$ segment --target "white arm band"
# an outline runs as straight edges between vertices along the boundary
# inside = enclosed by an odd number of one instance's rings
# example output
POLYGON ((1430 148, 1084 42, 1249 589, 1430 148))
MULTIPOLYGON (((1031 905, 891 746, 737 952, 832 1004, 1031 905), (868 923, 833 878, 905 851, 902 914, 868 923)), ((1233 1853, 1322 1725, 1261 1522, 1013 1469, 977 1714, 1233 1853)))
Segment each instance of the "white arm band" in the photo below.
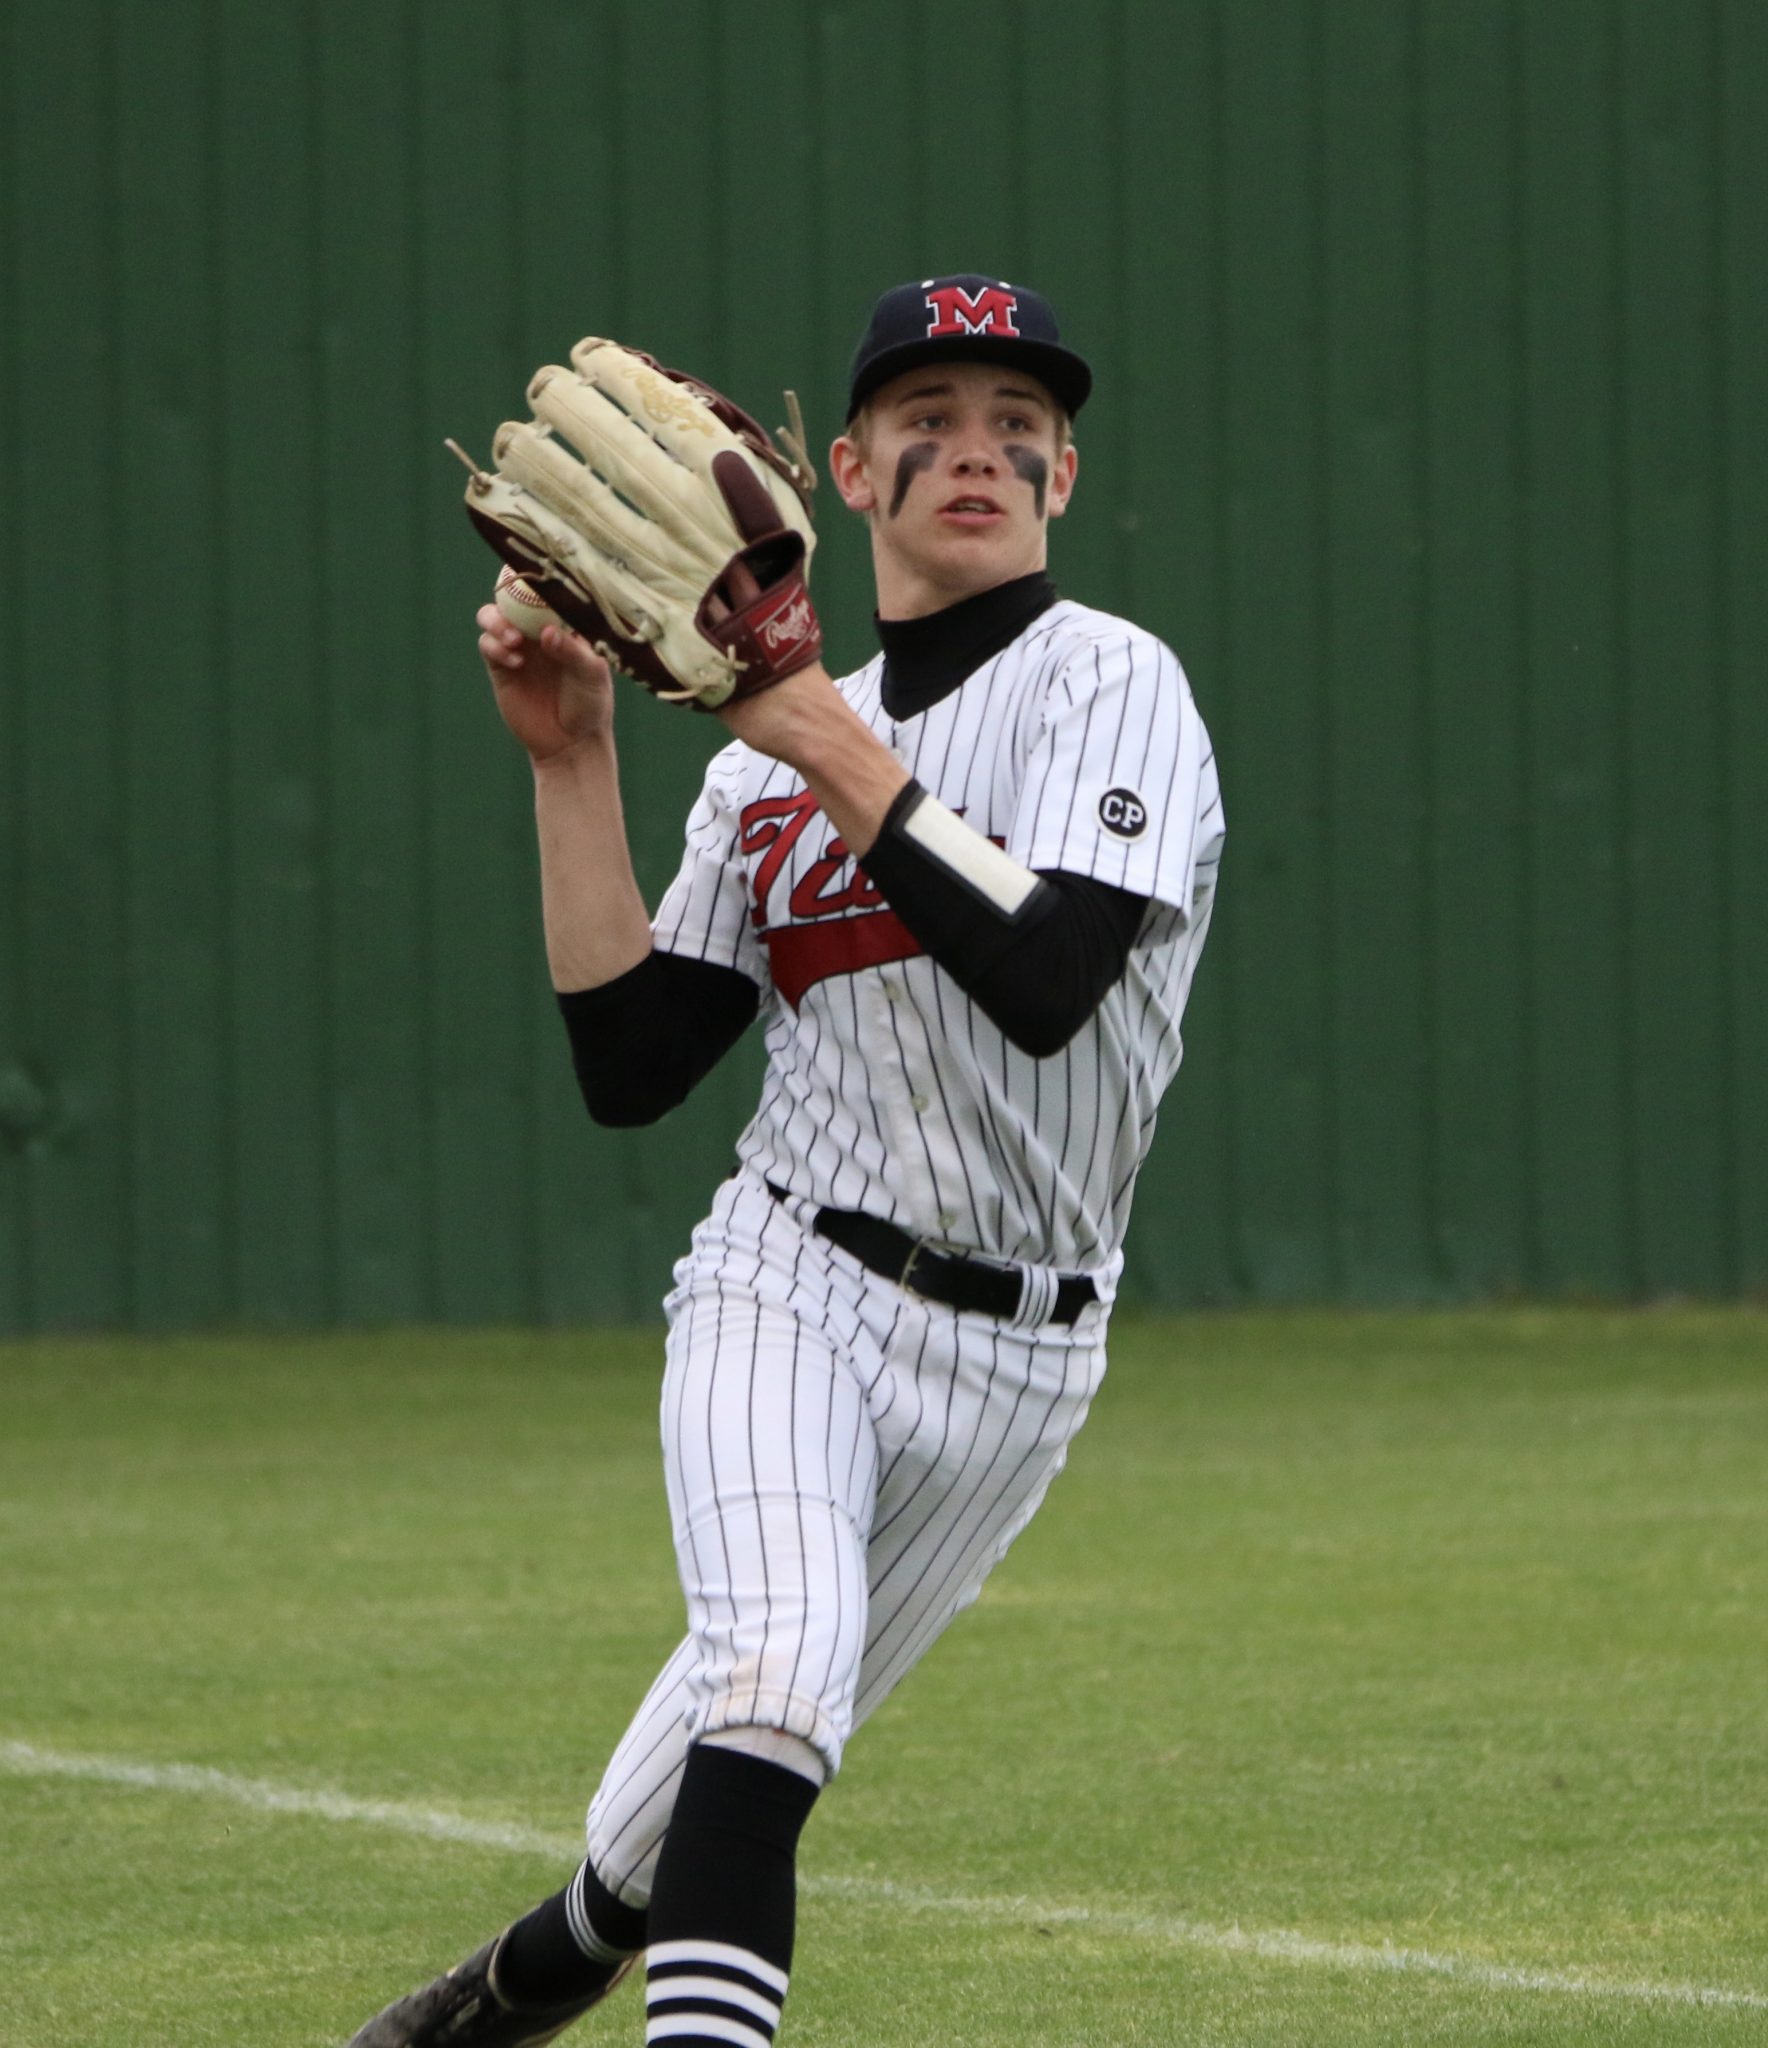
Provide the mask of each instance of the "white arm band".
POLYGON ((931 794, 924 792, 898 824, 899 830, 979 897, 1008 918, 1015 917, 1038 887, 1040 878, 966 823, 931 794))

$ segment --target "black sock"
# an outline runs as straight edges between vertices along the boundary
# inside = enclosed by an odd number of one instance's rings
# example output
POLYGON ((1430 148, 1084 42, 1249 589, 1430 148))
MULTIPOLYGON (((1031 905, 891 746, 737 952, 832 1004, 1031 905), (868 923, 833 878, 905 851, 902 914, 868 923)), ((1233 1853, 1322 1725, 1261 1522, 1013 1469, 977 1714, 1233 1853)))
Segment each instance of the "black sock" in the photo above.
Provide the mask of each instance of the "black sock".
MULTIPOLYGON (((796 1900, 795 1855, 798 1839, 820 1788, 794 1770, 729 1749, 697 1745, 691 1749, 658 1866, 648 1917, 647 2022, 704 2019, 728 2026, 733 2022, 770 2043, 774 2040, 792 1959, 796 1900)), ((667 2048, 728 2048, 731 2033, 694 2030, 669 2034, 667 2048)))
POLYGON ((606 1986, 626 1958, 646 1945, 646 1912, 622 1903, 600 1881, 586 1860, 570 1884, 527 1914, 511 1928, 497 1959, 496 1989, 506 2001, 518 2007, 545 2008, 589 1996, 606 1986))

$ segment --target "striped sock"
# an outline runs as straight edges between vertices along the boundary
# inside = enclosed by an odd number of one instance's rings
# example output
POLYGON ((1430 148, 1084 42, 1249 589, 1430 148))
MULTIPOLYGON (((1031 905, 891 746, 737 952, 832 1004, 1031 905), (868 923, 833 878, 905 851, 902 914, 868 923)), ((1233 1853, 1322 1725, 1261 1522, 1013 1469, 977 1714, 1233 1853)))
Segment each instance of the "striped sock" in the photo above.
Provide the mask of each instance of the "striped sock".
POLYGON ((625 1905, 598 1880, 586 1859, 568 1885, 511 1927, 498 1954, 495 1989, 514 2006, 541 2008, 588 1996, 607 1986, 626 1959, 645 1945, 644 1911, 625 1905))
POLYGON ((647 2043, 670 2041, 678 2047, 711 2041, 743 2048, 767 2048, 774 2041, 789 1975, 749 1949, 714 1941, 685 1939, 654 1944, 647 1953, 647 2043))
POLYGON ((646 1917, 643 1910, 624 1905, 598 1880, 587 1857, 564 1892, 565 1915, 572 1938, 586 1959, 610 1965, 618 1965, 645 1945, 646 1917))
POLYGON ((674 2048, 772 2048, 787 1988, 794 1944, 797 1840, 820 1788, 795 1770, 731 1749, 701 1744, 691 1748, 659 1861, 648 1916, 646 2041, 674 2048))

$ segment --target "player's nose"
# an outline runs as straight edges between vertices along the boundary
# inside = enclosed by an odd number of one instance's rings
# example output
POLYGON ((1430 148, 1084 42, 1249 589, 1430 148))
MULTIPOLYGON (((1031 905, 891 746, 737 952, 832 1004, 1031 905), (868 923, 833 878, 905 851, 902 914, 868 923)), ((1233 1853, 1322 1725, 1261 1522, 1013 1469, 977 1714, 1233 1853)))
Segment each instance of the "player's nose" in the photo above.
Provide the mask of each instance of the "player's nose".
POLYGON ((953 469, 963 475, 994 475, 998 468, 998 458, 993 448, 982 441, 961 444, 954 453, 953 469))

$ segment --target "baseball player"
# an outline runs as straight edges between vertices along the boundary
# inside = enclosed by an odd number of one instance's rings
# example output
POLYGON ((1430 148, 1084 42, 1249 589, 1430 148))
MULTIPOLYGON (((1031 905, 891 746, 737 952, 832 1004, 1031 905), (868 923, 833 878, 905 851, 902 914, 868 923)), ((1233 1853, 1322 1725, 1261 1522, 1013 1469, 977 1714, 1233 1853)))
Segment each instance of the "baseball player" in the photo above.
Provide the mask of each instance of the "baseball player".
POLYGON ((506 722, 533 759, 548 957, 584 1098, 599 1122, 645 1123, 675 1106, 759 1016, 768 1052, 762 1099, 669 1294, 662 1436, 688 1631, 635 1715, 588 1810, 588 1853, 569 1883, 466 1961, 368 2023, 352 2048, 515 2048, 552 2039, 646 1958, 647 2041, 677 2048, 763 2048, 775 2038, 793 1957, 796 1842, 849 1737, 969 1602, 1043 1499, 1099 1385, 1133 1184, 1181 1053, 1180 1020, 1209 925, 1224 825, 1212 750, 1177 659, 1146 630, 1059 596, 1046 572, 1048 524, 1068 511, 1078 467, 1070 430, 1092 384, 1042 296, 1020 285, 962 274, 885 292, 854 356, 847 423, 829 458, 839 496, 871 529, 881 653, 838 683, 816 661, 719 709, 732 741, 709 764, 676 878, 652 919, 634 881, 621 819, 609 667, 580 637, 553 627, 531 642, 487 605, 478 640, 506 722))

